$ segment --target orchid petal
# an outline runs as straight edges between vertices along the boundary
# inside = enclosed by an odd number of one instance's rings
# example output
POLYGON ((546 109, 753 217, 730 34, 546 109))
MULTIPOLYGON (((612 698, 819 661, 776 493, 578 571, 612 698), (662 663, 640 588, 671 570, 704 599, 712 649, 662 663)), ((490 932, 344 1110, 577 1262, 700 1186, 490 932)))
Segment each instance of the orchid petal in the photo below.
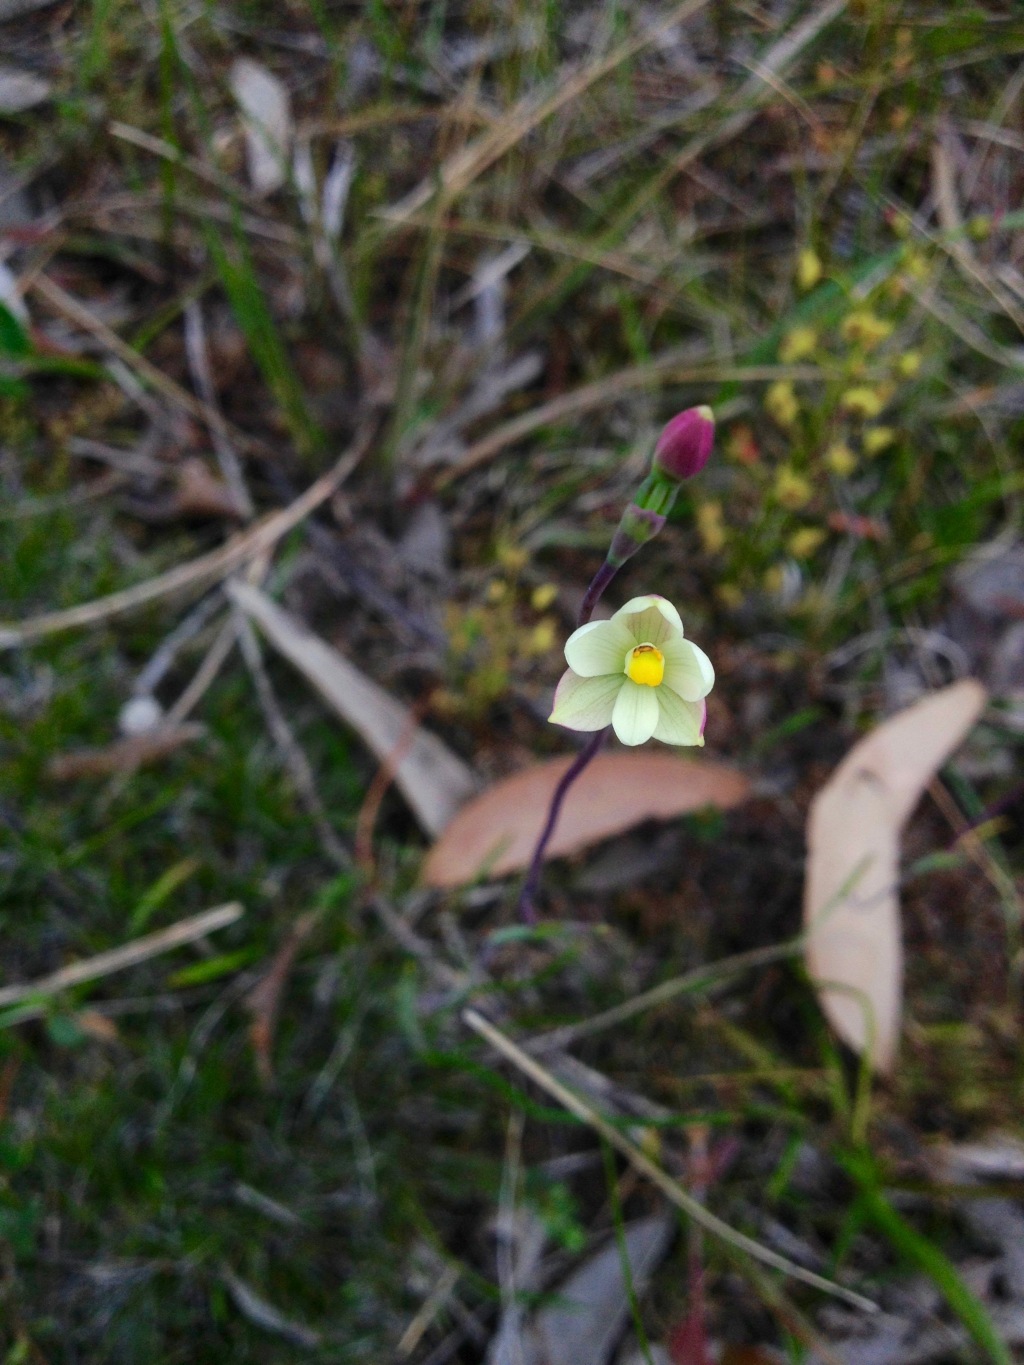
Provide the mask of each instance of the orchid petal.
POLYGON ((616 611, 611 619, 614 621, 621 618, 631 616, 654 609, 672 626, 680 633, 683 633, 683 625, 677 609, 669 600, 657 594, 647 594, 632 599, 616 611))
POLYGON ((576 630, 568 639, 565 646, 565 656, 570 669, 581 677, 592 677, 623 673, 627 656, 636 643, 622 622, 607 620, 588 623, 576 630))
POLYGON ((671 745, 704 746, 703 731, 706 708, 703 702, 685 700, 665 685, 656 690, 659 713, 658 723, 653 733, 654 738, 671 745))
POLYGON ((617 736, 622 743, 629 746, 642 744, 652 737, 659 722, 660 712, 657 694, 659 689, 635 683, 627 678, 622 683, 614 704, 611 722, 617 736))
POLYGON ((697 702, 710 692, 715 680, 714 670, 709 658, 698 646, 687 640, 675 638, 666 641, 660 646, 665 657, 664 685, 687 701, 697 702))
POLYGON ((681 631, 655 606, 650 606, 639 612, 622 618, 622 623, 628 630, 635 644, 649 643, 661 648, 667 641, 681 638, 681 631))
POLYGON ((611 723, 614 708, 623 679, 621 674, 598 677, 581 677, 570 669, 564 673, 556 689, 553 708, 549 721, 579 731, 593 731, 603 729, 611 723))

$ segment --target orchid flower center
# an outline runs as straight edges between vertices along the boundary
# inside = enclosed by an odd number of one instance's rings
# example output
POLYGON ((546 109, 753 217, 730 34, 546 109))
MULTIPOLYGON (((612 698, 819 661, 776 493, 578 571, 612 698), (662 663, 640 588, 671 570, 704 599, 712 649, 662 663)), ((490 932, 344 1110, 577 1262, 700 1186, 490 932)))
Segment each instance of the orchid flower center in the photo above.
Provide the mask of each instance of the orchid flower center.
POLYGON ((626 658, 624 672, 635 683, 646 686, 657 687, 662 683, 665 670, 664 654, 651 643, 641 643, 629 652, 626 658))

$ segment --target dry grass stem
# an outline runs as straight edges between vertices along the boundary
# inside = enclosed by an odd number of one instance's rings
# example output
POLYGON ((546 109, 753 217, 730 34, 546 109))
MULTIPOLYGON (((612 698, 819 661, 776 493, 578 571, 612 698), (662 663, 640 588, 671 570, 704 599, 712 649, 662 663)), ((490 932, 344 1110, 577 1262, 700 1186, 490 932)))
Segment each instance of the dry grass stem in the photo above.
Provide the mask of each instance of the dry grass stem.
POLYGON ((877 1305, 865 1297, 803 1268, 733 1228, 708 1210, 659 1167, 619 1129, 606 1121, 596 1110, 567 1088, 550 1072, 474 1009, 465 1009, 462 1013, 463 1021, 514 1066, 629 1161, 634 1168, 648 1179, 676 1206, 694 1221, 729 1247, 866 1312, 878 1312, 877 1305))
MULTIPOLYGON (((31 281, 31 288, 44 298, 60 314, 90 334, 140 378, 165 398, 192 416, 209 425, 224 421, 216 411, 210 411, 205 403, 195 397, 150 362, 91 312, 86 306, 69 294, 46 274, 39 273, 31 281)), ((252 444, 242 432, 235 432, 234 437, 243 448, 252 444)))
POLYGON ((783 379, 788 380, 818 378, 820 372, 817 366, 793 365, 734 366, 710 363, 694 364, 692 347, 686 347, 683 355, 673 352, 648 363, 626 369, 563 394, 507 422, 469 447, 456 464, 438 474, 435 481, 440 489, 490 460, 500 452, 541 428, 611 404, 630 392, 663 385, 701 383, 708 385, 730 382, 751 382, 783 379))
POLYGON ((37 981, 0 988, 0 1008, 39 997, 49 997, 76 986, 111 975, 207 935, 236 922, 244 913, 244 907, 238 902, 230 902, 186 919, 117 948, 69 965, 37 981))
POLYGON ((483 172, 548 118, 581 95, 594 84, 648 47, 672 29, 704 8, 709 0, 685 0, 663 19, 613 50, 605 57, 573 74, 562 75, 555 93, 541 100, 530 94, 503 117, 494 129, 457 153, 398 203, 380 212, 391 225, 402 225, 437 194, 446 208, 483 172))
POLYGON ((0 624, 0 649, 10 648, 65 630, 93 625, 163 598, 217 581, 268 550, 332 495, 357 466, 369 447, 370 433, 366 428, 345 455, 289 506, 273 514, 221 547, 135 586, 79 606, 38 616, 22 623, 0 624))
POLYGON ((81 777, 117 774, 127 777, 144 764, 156 761, 169 755, 185 744, 203 737, 206 733, 203 725, 165 723, 145 733, 127 736, 103 747, 80 749, 56 755, 47 766, 48 775, 56 781, 72 780, 81 777))
POLYGON ((524 1046, 533 1055, 562 1050, 583 1039, 617 1026, 641 1014, 664 1005, 682 995, 695 994, 706 987, 710 988, 739 973, 797 957, 803 948, 803 937, 785 943, 738 954, 698 968, 664 982, 590 1018, 554 1029, 530 1039, 524 1046))
POLYGON ((240 648, 253 681, 266 721, 299 797, 315 827, 322 846, 334 864, 342 868, 351 866, 351 856, 331 825, 317 787, 313 770, 292 729, 276 696, 264 663, 258 639, 250 622, 242 610, 235 607, 235 622, 240 648))
POLYGON ((201 305, 198 299, 193 299, 186 306, 184 311, 186 352, 193 381, 203 400, 207 424, 224 480, 231 492, 238 510, 245 519, 251 519, 255 511, 240 462, 229 433, 228 425, 219 409, 214 382, 210 366, 201 305))
POLYGON ((167 720, 168 724, 179 724, 194 710, 218 675, 236 642, 237 636, 233 620, 228 620, 220 627, 194 676, 173 705, 168 709, 167 720))
POLYGON ((438 1314, 445 1305, 459 1280, 462 1270, 457 1266, 453 1265, 445 1268, 419 1310, 409 1323, 396 1346, 396 1351, 403 1360, 413 1353, 438 1314))

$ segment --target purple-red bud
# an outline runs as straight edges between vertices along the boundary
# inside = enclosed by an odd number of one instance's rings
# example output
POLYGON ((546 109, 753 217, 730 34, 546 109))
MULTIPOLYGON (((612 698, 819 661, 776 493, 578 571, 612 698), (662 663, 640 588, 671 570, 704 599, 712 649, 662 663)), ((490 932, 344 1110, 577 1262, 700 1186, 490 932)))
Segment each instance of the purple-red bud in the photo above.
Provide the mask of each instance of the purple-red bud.
POLYGON ((707 463, 712 451, 715 432, 715 420, 711 409, 705 405, 685 410, 672 419, 664 428, 656 444, 653 457, 652 472, 672 481, 678 482, 698 474, 707 463))

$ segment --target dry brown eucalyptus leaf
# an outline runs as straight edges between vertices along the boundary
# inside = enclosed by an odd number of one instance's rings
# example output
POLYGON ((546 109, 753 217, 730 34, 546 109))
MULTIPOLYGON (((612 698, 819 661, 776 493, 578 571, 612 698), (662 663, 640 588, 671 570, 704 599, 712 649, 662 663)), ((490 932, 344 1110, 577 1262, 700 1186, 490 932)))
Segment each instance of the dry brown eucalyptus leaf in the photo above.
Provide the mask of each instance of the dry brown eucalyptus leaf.
MULTIPOLYGON (((548 858, 567 855, 650 819, 667 819, 711 805, 724 810, 736 806, 747 797, 750 785, 744 774, 716 762, 683 760, 670 753, 644 750, 599 754, 572 785, 547 851, 548 858)), ((573 760, 571 756, 534 765, 498 782, 467 803, 458 813, 428 855, 422 875, 428 885, 453 888, 484 876, 499 877, 528 866, 556 785, 573 760)))
POLYGON ((898 892, 899 844, 902 828, 927 785, 974 724, 986 701, 985 688, 967 679, 932 694, 890 718, 853 747, 811 804, 807 828, 808 849, 804 904, 807 967, 826 1015, 842 1039, 858 1053, 867 1053, 874 1070, 888 1073, 894 1063, 899 1034, 902 998, 902 955, 898 892))

